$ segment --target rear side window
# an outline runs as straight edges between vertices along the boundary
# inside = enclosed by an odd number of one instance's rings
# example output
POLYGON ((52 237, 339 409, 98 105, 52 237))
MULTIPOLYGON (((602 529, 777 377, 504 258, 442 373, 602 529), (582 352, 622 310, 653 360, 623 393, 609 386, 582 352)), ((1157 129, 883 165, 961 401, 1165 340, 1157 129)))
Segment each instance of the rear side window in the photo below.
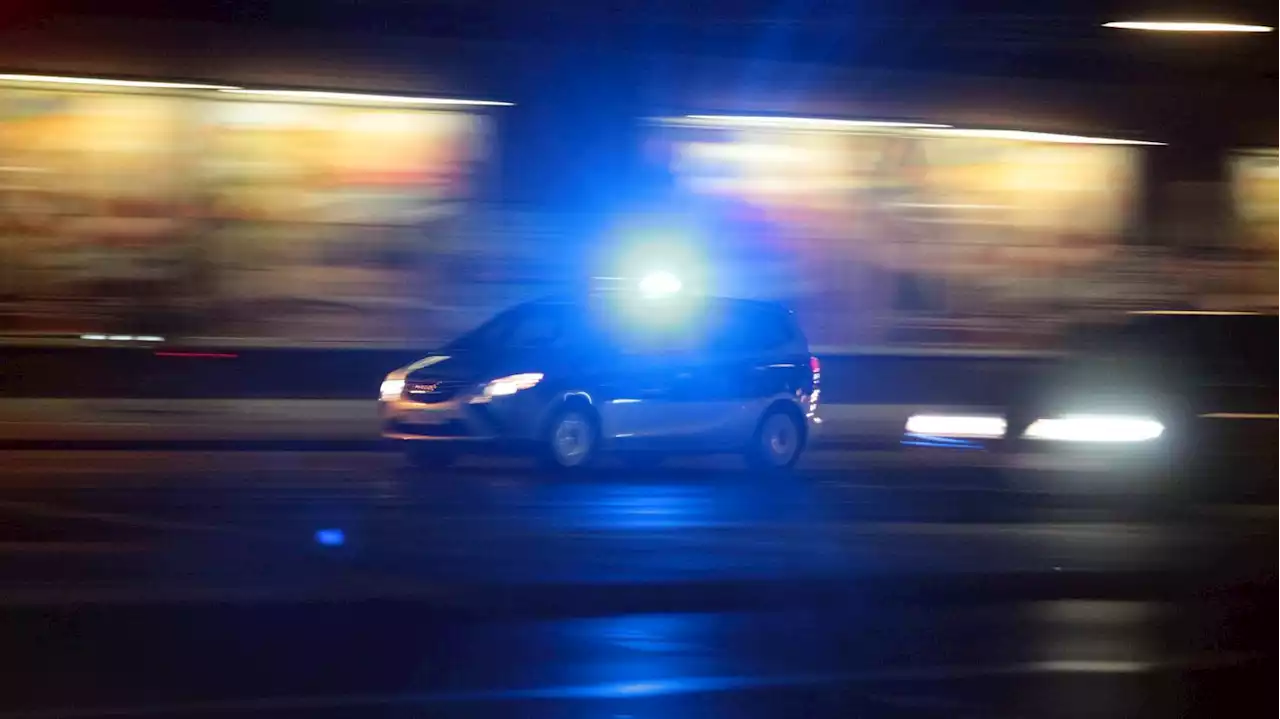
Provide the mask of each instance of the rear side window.
POLYGON ((743 304, 724 307, 712 316, 707 337, 707 349, 719 352, 746 352, 772 350, 782 346, 795 338, 795 328, 788 312, 782 308, 766 305, 743 304))

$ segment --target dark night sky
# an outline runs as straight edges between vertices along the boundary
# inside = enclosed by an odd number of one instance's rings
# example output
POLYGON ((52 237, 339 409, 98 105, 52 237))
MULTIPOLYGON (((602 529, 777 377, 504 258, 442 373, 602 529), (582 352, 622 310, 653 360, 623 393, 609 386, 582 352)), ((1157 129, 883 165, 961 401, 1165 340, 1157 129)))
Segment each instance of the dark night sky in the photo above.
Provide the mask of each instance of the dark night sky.
POLYGON ((904 112, 925 119, 974 124, 963 106, 1011 119, 1022 129, 1107 133, 1168 141, 1172 148, 1151 153, 1159 177, 1213 179, 1228 147, 1276 144, 1277 34, 1198 36, 1125 32, 1100 28, 1105 20, 1188 19, 1277 24, 1276 0, 856 0, 487 0, 0 0, 0 68, 11 71, 152 76, 374 91, 434 92, 515 100, 520 106, 504 112, 504 175, 516 183, 507 196, 576 198, 599 187, 598 177, 616 174, 616 160, 640 147, 634 118, 668 112, 740 111, 754 100, 778 111, 841 116, 891 116, 878 110, 904 98, 904 112), (550 158, 565 166, 548 174, 550 158))
POLYGON ((387 34, 472 40, 588 45, 603 44, 613 49, 830 64, 986 73, 1015 67, 1022 76, 1089 77, 1118 60, 1154 73, 1174 68, 1183 73, 1276 74, 1276 35, 1257 37, 1154 39, 1100 28, 1102 21, 1160 15, 1276 24, 1277 6, 1274 0, 1037 0, 856 0, 848 3, 823 0, 491 0, 255 0, 53 0, 5 0, 0 27, 36 24, 79 16, 195 21, 282 31, 313 29, 376 37, 387 34))

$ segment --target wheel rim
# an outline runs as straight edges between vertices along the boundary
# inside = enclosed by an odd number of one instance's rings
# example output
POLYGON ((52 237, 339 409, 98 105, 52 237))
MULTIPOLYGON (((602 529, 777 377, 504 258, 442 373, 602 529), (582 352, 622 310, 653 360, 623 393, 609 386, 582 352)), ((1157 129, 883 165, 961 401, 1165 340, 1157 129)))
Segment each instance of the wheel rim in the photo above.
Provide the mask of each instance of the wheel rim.
POLYGON ((775 414, 768 418, 762 428, 761 434, 762 454, 772 466, 783 466, 790 462, 799 449, 799 432, 791 418, 783 414, 775 414))
POLYGON ((552 448, 558 462, 566 466, 574 466, 582 463, 589 455, 594 440, 593 431, 590 423, 584 418, 576 414, 570 414, 561 419, 557 424, 552 437, 552 448))

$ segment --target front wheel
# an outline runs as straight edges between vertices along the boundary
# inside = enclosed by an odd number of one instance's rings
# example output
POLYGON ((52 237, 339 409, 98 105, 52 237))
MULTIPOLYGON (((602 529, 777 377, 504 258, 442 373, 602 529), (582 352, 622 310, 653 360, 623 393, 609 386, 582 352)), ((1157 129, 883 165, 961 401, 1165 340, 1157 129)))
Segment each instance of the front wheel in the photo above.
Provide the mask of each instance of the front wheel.
POLYGON ((775 471, 789 470, 798 462, 805 443, 804 428, 801 421, 794 413, 781 409, 775 409, 768 412, 761 420, 746 452, 746 458, 750 466, 757 469, 775 471))
POLYGON ((576 408, 570 408, 561 411, 550 421, 544 438, 543 459, 545 464, 552 468, 564 470, 582 468, 591 464, 596 457, 599 440, 598 426, 593 415, 589 411, 576 408))

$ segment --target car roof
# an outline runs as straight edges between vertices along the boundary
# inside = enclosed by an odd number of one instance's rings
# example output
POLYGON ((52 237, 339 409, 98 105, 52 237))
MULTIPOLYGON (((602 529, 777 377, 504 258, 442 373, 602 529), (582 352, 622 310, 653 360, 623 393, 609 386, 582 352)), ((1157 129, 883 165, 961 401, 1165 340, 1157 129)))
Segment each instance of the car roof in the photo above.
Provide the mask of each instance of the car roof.
MULTIPOLYGON (((588 307, 595 300, 612 297, 623 297, 622 293, 600 292, 576 294, 565 293, 549 295, 517 305, 521 307, 539 308, 546 307, 588 307)), ((694 294, 689 296, 695 297, 702 303, 734 308, 745 308, 752 307, 790 312, 789 308, 777 301, 694 294)))

